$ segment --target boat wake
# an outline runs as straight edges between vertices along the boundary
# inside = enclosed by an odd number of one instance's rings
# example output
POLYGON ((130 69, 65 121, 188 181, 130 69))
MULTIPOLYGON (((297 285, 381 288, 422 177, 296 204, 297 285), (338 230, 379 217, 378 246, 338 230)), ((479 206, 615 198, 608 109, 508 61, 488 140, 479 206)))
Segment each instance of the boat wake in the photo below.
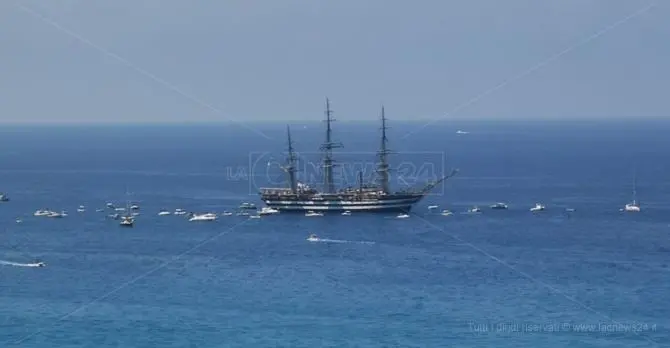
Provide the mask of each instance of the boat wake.
POLYGON ((19 263, 10 261, 0 260, 0 265, 10 266, 23 267, 41 267, 41 264, 39 263, 19 263))
POLYGON ((308 238, 308 241, 312 242, 331 243, 341 243, 362 244, 375 244, 375 242, 365 241, 357 241, 341 240, 322 238, 308 238))

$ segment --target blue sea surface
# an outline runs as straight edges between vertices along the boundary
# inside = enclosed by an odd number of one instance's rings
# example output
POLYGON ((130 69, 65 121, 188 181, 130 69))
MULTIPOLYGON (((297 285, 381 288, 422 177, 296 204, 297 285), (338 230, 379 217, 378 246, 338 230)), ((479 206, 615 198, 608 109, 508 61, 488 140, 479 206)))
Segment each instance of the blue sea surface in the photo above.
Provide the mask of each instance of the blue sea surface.
MULTIPOLYGON (((554 122, 507 122, 438 123, 406 137, 402 136, 422 124, 390 122, 389 146, 398 154, 392 157, 392 187, 418 186, 458 167, 461 173, 436 188, 414 210, 409 219, 397 219, 391 214, 329 215, 314 217, 286 213, 255 219, 233 215, 202 223, 188 222, 184 216, 156 216, 160 209, 212 212, 234 211, 242 201, 260 204, 258 187, 284 185, 280 164, 286 144, 284 124, 249 124, 268 135, 269 140, 236 125, 110 126, 4 126, 0 131, 0 187, 12 200, 0 203, 0 347, 608 347, 670 347, 670 161, 670 121, 554 122), (126 230, 97 210, 109 202, 123 206, 128 198, 142 206, 134 228, 126 230), (627 215, 619 210, 632 199, 634 178, 643 212, 627 215), (47 209, 69 212, 63 220, 32 216, 34 210, 47 209), (498 201, 509 203, 508 211, 492 211, 487 206, 498 201), (450 217, 428 211, 428 204, 455 212, 450 217), (548 206, 546 211, 534 214, 528 211, 538 201, 548 206), (483 209, 482 214, 462 214, 475 204, 483 209), (310 243, 305 237, 314 232, 324 241, 310 243), (26 266, 38 259, 48 264, 43 268, 26 266), (87 212, 77 213, 78 205, 86 205, 87 212)), ((340 165, 338 185, 355 186, 358 170, 370 180, 379 141, 377 123, 337 123, 333 135, 345 145, 335 153, 340 165)), ((322 123, 293 124, 292 129, 303 181, 318 186, 318 147, 323 138, 322 123)))

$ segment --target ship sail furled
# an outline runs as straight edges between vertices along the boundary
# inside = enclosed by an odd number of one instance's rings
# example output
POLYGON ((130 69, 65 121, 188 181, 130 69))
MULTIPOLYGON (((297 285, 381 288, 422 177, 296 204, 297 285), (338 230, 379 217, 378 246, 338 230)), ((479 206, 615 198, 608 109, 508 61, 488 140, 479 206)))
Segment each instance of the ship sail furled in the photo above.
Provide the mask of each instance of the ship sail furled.
POLYGON ((382 105, 381 114, 382 127, 380 128, 382 133, 380 150, 378 151, 378 155, 379 161, 377 167, 378 180, 379 182, 381 191, 385 194, 390 194, 389 176, 389 172, 388 155, 392 153, 387 148, 387 144, 388 140, 386 135, 386 131, 388 128, 386 125, 386 120, 384 111, 384 107, 382 105))
POLYGON ((331 193, 335 192, 333 176, 333 169, 336 165, 332 155, 332 150, 338 148, 343 148, 342 144, 338 142, 333 142, 332 137, 332 132, 331 123, 336 120, 331 116, 333 112, 330 108, 330 103, 328 98, 326 98, 325 123, 326 121, 326 141, 322 144, 320 148, 324 155, 323 164, 322 166, 324 170, 324 189, 326 193, 331 193))

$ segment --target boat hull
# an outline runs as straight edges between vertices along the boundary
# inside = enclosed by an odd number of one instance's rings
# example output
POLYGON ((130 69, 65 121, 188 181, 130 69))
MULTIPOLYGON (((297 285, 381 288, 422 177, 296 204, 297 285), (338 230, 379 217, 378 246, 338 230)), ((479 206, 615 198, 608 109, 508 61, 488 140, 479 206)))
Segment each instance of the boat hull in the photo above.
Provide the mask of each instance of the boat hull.
POLYGON ((411 197, 396 199, 386 199, 370 201, 363 200, 357 201, 323 200, 275 200, 269 199, 263 202, 269 207, 284 212, 301 212, 310 211, 333 212, 342 212, 346 211, 357 212, 409 212, 412 208, 423 196, 413 196, 411 197))

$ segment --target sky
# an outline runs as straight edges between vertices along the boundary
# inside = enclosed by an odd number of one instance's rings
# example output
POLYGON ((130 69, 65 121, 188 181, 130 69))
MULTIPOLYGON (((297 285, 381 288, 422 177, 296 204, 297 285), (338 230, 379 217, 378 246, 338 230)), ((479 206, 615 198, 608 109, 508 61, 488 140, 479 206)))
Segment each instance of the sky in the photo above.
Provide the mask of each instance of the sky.
POLYGON ((223 1, 133 0, 95 1, 85 0, 0 0, 0 123, 90 123, 320 120, 326 97, 330 98, 336 119, 345 120, 376 120, 383 103, 388 119, 429 121, 452 120, 660 118, 669 116, 667 99, 670 85, 670 2, 637 0, 414 0, 227 0, 223 1))

